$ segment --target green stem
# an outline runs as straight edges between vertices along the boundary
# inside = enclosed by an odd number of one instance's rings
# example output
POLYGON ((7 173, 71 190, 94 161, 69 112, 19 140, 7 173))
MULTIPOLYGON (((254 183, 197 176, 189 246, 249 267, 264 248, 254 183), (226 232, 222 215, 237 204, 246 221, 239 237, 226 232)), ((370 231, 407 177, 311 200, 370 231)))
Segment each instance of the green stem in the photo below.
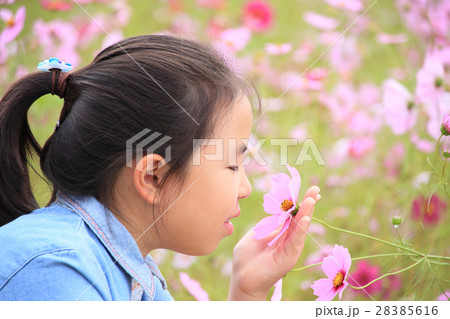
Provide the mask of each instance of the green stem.
POLYGON ((440 157, 441 157, 439 151, 439 147, 440 141, 443 135, 444 134, 441 134, 437 142, 436 147, 436 152, 438 160, 442 167, 445 164, 442 164, 440 157))
POLYGON ((330 228, 335 230, 340 231, 358 236, 369 239, 377 241, 384 244, 398 248, 402 250, 408 251, 414 254, 419 255, 423 257, 426 255, 409 248, 403 246, 388 242, 378 238, 371 236, 347 230, 332 226, 321 220, 315 217, 312 217, 312 220, 314 220, 330 228))
MULTIPOLYGON (((369 255, 368 256, 356 257, 350 259, 353 261, 365 259, 375 258, 379 257, 400 256, 415 256, 415 254, 408 254, 389 253, 385 254, 369 255)), ((313 267, 318 266, 322 264, 322 262, 318 263, 317 263, 305 266, 300 268, 294 269, 293 269, 289 272, 299 271, 307 269, 313 267)))
POLYGON ((354 289, 363 289, 367 287, 373 283, 384 278, 388 276, 395 275, 410 269, 412 268, 427 258, 425 257, 424 257, 420 259, 420 260, 413 264, 407 267, 396 272, 388 273, 385 274, 373 280, 367 284, 363 286, 359 287, 355 287, 349 284, 349 288, 350 287, 354 289))

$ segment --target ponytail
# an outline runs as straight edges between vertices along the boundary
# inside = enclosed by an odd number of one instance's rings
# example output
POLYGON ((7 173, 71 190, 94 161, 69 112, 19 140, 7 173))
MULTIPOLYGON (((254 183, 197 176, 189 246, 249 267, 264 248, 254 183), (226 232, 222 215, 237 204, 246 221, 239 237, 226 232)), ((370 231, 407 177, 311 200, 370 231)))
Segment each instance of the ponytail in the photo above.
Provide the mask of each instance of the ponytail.
POLYGON ((27 116, 27 112, 31 105, 40 97, 51 92, 52 88, 52 76, 51 72, 37 72, 26 76, 18 81, 10 87, 3 98, 0 102, 0 226, 10 222, 21 215, 28 213, 39 207, 39 206, 33 194, 30 181, 28 167, 28 156, 32 157, 36 155, 40 157, 41 153, 41 147, 33 135, 30 129, 27 116))

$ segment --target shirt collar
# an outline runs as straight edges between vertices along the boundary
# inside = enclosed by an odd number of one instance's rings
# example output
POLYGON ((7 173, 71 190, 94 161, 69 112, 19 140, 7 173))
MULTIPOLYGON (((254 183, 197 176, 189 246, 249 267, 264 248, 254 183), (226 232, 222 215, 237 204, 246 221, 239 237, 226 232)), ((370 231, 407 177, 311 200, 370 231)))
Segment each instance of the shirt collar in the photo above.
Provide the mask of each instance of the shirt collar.
POLYGON ((153 258, 149 255, 144 259, 133 237, 121 222, 102 204, 94 197, 70 196, 61 192, 57 192, 57 202, 80 215, 93 232, 103 244, 113 257, 131 277, 138 281, 143 288, 150 300, 153 300, 156 290, 153 276, 156 276, 161 282, 164 290, 168 287, 153 258))

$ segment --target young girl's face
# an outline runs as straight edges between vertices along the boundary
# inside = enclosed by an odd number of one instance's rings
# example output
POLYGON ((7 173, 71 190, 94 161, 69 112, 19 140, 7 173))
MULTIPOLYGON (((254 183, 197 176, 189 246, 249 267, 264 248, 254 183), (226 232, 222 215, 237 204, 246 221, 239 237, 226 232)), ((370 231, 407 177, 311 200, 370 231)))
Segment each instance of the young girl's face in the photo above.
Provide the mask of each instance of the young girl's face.
POLYGON ((228 221, 240 215, 239 199, 249 196, 251 192, 251 185, 241 164, 244 158, 245 143, 241 139, 248 139, 251 133, 252 117, 252 107, 247 97, 243 97, 235 103, 230 113, 224 117, 213 138, 216 144, 202 147, 189 163, 189 175, 177 198, 173 199, 163 217, 163 222, 158 229, 159 238, 164 248, 191 255, 203 255, 208 254, 215 250, 221 239, 233 232, 233 225, 228 221), (223 148, 223 155, 219 154, 223 148), (235 156, 236 160, 229 160, 235 156))

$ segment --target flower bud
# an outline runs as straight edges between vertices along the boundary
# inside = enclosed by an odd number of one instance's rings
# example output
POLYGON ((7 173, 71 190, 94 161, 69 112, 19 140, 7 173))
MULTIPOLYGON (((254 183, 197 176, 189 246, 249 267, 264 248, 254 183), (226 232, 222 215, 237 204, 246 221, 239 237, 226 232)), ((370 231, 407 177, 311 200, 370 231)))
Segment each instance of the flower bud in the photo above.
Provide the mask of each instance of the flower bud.
POLYGON ((394 216, 392 219, 392 224, 396 227, 397 227, 401 224, 403 220, 401 216, 394 216))
POLYGON ((441 127, 441 133, 446 136, 449 136, 450 134, 450 114, 447 114, 444 118, 441 127))

